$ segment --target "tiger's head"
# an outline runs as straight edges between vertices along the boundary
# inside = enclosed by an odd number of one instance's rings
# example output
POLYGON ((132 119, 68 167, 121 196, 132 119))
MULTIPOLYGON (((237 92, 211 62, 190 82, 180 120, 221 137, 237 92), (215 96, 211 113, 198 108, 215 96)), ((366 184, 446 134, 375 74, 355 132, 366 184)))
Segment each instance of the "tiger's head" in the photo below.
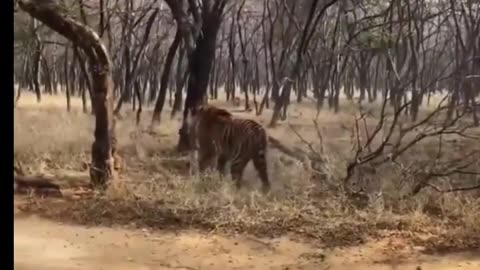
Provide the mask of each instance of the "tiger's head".
POLYGON ((214 134, 215 127, 223 126, 222 125, 231 121, 233 117, 231 113, 224 109, 209 105, 201 105, 193 108, 188 111, 186 119, 186 129, 188 134, 188 138, 189 150, 198 149, 199 145, 199 137, 210 136, 214 134))
POLYGON ((189 110, 186 121, 188 127, 190 128, 195 126, 197 122, 201 121, 205 125, 220 121, 230 121, 233 116, 231 113, 224 109, 209 105, 200 105, 189 110))

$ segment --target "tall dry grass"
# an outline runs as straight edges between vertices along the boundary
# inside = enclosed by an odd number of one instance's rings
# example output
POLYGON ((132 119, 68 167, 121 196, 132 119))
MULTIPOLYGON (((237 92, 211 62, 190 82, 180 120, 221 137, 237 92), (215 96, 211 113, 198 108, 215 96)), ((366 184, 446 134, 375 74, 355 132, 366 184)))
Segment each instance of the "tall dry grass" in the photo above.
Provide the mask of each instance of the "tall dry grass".
MULTIPOLYGON (((451 238, 450 245, 471 246, 480 243, 480 239, 471 236, 480 233, 480 199, 473 194, 455 193, 440 195, 429 190, 408 199, 400 198, 399 174, 390 166, 376 168, 375 174, 362 176, 373 195, 366 208, 357 208, 339 189, 333 189, 345 175, 346 164, 352 156, 352 136, 350 129, 354 121, 355 107, 345 101, 339 114, 324 110, 317 117, 314 104, 292 104, 288 121, 273 129, 268 129, 268 133, 290 147, 299 147, 308 151, 307 141, 314 150, 322 148, 325 161, 320 168, 322 172, 307 169, 298 162, 271 148, 268 154, 269 173, 272 184, 272 193, 265 197, 258 192, 259 183, 252 165, 248 165, 244 177, 246 184, 239 192, 228 179, 222 179, 215 173, 199 177, 190 177, 187 159, 174 153, 180 118, 170 119, 170 110, 165 111, 161 123, 152 134, 140 131, 147 129, 152 114, 149 108, 144 112, 142 124, 136 128, 134 113, 125 105, 124 119, 117 124, 120 153, 125 161, 126 168, 105 194, 73 201, 44 200, 29 207, 47 216, 84 223, 121 224, 133 224, 176 229, 194 227, 212 230, 247 232, 265 236, 290 233, 323 240, 322 243, 333 246, 359 243, 371 236, 381 236, 385 231, 400 230, 417 239, 433 239, 437 242, 451 238), (321 145, 313 122, 315 118, 323 138, 321 145)), ((82 113, 80 99, 72 98, 72 110, 67 114, 64 96, 45 96, 39 105, 33 95, 24 93, 14 113, 14 154, 30 174, 42 174, 54 177, 65 187, 74 186, 71 182, 87 183, 88 179, 87 164, 90 158, 90 147, 93 140, 93 116, 82 113)), ((426 142, 411 150, 403 159, 421 162, 432 158, 434 142, 426 142)), ((253 118, 266 125, 271 117, 269 110, 257 117, 252 113, 234 113, 239 116, 253 118)), ((451 155, 462 155, 461 148, 479 147, 457 143, 451 147, 451 155)), ((213 104, 234 109, 223 101, 213 102, 213 104)), ((374 125, 376 119, 369 119, 369 124, 374 125)), ((377 110, 374 103, 368 109, 377 110)))

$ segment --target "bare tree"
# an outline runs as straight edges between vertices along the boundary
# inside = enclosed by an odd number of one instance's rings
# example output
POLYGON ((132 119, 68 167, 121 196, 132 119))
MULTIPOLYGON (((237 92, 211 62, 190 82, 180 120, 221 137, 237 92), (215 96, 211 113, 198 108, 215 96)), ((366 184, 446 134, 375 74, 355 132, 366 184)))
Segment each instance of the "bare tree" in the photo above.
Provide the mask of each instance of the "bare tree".
POLYGON ((282 88, 282 92, 280 96, 275 102, 274 111, 269 125, 274 126, 278 120, 280 116, 281 109, 289 105, 287 105, 290 98, 290 93, 293 83, 296 79, 300 72, 302 61, 307 49, 307 47, 312 37, 315 30, 316 26, 328 8, 335 4, 338 0, 331 0, 325 4, 317 14, 316 12, 319 0, 313 0, 311 5, 309 14, 302 31, 302 36, 298 45, 296 53, 296 59, 295 63, 290 72, 288 77, 283 82, 282 88))
POLYGON ((91 29, 73 19, 62 11, 62 7, 55 2, 35 0, 36 1, 18 1, 19 7, 28 13, 34 18, 42 22, 57 32, 69 39, 76 45, 82 48, 89 58, 91 67, 90 71, 92 78, 96 106, 95 111, 96 122, 95 129, 95 140, 92 145, 92 163, 90 171, 91 181, 92 185, 104 187, 112 177, 115 152, 115 140, 114 122, 112 108, 112 93, 111 70, 111 64, 108 52, 96 33, 91 29))

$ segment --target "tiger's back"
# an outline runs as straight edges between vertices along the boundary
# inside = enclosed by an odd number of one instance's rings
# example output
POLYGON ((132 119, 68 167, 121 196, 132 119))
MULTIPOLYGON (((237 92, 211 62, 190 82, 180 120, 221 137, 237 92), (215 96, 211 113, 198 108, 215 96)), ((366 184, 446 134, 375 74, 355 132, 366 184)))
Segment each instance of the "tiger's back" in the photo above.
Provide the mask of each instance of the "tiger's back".
POLYGON ((218 139, 223 152, 232 160, 239 160, 242 156, 253 158, 260 151, 266 152, 267 144, 267 135, 265 129, 260 124, 253 120, 247 119, 232 119, 231 122, 226 124, 223 128, 225 130, 218 132, 222 137, 218 139))

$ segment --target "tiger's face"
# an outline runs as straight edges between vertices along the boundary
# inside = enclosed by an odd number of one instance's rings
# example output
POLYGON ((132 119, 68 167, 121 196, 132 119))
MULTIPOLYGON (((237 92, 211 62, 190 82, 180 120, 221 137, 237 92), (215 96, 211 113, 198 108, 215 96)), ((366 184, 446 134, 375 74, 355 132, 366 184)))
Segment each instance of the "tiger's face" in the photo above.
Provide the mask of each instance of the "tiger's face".
POLYGON ((199 145, 199 141, 206 140, 209 138, 215 137, 216 133, 216 130, 220 129, 231 121, 233 116, 226 110, 209 105, 201 105, 190 110, 187 115, 186 121, 186 125, 189 138, 190 149, 198 149, 199 145))
POLYGON ((202 125, 208 125, 214 122, 230 120, 232 119, 232 114, 226 110, 209 105, 201 105, 191 109, 188 113, 186 121, 188 128, 192 128, 199 124, 197 123, 202 121, 202 125))

